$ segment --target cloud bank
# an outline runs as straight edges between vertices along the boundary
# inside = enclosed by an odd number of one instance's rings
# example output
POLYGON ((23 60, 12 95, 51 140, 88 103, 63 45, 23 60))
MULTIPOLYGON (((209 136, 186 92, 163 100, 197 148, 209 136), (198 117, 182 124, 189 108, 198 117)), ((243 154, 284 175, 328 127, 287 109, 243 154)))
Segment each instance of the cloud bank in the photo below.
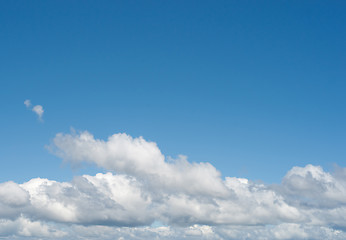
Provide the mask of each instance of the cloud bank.
POLYGON ((32 110, 37 115, 39 120, 42 121, 43 121, 42 117, 43 117, 44 110, 42 106, 41 105, 37 105, 33 106, 32 105, 31 101, 28 99, 24 101, 24 105, 28 108, 32 110))
POLYGON ((158 147, 156 143, 147 141, 141 137, 133 138, 126 134, 114 134, 106 140, 95 139, 93 135, 87 132, 76 134, 57 134, 50 147, 52 152, 70 164, 94 164, 110 172, 89 175, 77 176, 70 182, 59 182, 40 178, 36 178, 22 184, 7 182, 0 184, 0 236, 37 239, 41 238, 66 239, 346 239, 346 169, 341 168, 333 173, 326 172, 319 166, 308 165, 304 167, 293 167, 283 178, 280 185, 267 185, 253 182, 245 178, 225 177, 209 163, 190 163, 185 156, 167 160, 158 147))

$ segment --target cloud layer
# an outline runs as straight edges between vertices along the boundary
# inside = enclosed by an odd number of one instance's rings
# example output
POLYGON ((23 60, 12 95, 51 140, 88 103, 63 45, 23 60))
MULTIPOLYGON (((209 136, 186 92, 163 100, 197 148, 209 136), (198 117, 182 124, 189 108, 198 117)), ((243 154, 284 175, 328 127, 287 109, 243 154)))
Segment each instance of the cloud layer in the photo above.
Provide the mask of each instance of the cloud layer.
POLYGON ((346 217, 346 169, 339 168, 335 173, 328 173, 318 166, 294 167, 284 176, 281 185, 267 185, 253 182, 247 179, 230 177, 222 178, 221 173, 209 163, 190 163, 183 155, 176 159, 166 159, 156 144, 141 138, 133 138, 126 134, 114 134, 105 141, 96 139, 88 131, 77 134, 57 134, 50 148, 54 153, 72 164, 92 163, 110 172, 91 175, 76 176, 71 182, 58 182, 46 179, 36 178, 22 184, 7 182, 0 184, 0 236, 29 238, 97 239, 283 239, 345 239, 346 217))

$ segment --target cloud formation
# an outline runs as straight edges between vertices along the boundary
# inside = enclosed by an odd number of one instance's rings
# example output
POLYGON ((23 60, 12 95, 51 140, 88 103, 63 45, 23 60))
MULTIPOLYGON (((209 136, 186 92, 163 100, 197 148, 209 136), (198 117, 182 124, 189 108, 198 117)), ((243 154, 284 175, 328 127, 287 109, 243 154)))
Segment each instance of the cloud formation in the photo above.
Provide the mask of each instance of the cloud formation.
POLYGON ((135 138, 123 133, 113 135, 106 141, 95 139, 89 132, 83 132, 79 135, 61 134, 57 134, 53 141, 54 145, 53 151, 66 161, 76 164, 84 162, 91 163, 108 170, 133 176, 149 184, 152 188, 161 191, 167 189, 171 192, 177 192, 187 194, 206 194, 227 197, 230 193, 222 182, 220 173, 210 163, 189 163, 185 156, 179 156, 179 158, 170 162, 165 161, 165 158, 158 147, 155 142, 148 142, 141 137, 135 138))
POLYGON ((28 99, 24 101, 24 105, 28 108, 32 110, 33 112, 37 114, 39 120, 42 121, 42 119, 44 111, 43 107, 40 105, 36 105, 32 107, 32 104, 30 100, 28 99))
POLYGON ((346 239, 346 216, 346 169, 340 168, 334 173, 328 173, 318 166, 294 167, 284 176, 281 185, 267 185, 253 182, 243 178, 228 177, 222 178, 221 173, 208 163, 191 163, 184 156, 167 160, 158 147, 156 143, 147 141, 141 137, 133 138, 126 134, 114 134, 106 140, 95 139, 93 135, 87 132, 76 134, 57 134, 52 143, 51 150, 66 161, 73 164, 92 163, 110 172, 91 175, 76 176, 71 182, 59 182, 40 178, 36 178, 22 184, 7 182, 0 184, 0 236, 12 236, 37 238, 90 239, 311 239, 346 239))

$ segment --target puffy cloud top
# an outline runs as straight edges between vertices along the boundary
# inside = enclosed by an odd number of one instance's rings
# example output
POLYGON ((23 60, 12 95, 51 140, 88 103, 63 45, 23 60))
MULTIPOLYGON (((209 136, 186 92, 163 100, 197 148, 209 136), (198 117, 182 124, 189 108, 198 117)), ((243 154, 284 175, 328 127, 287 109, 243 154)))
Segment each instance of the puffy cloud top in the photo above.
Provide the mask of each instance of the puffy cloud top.
POLYGON ((346 234, 343 230, 346 226, 346 169, 340 169, 335 173, 328 173, 318 166, 293 167, 284 177, 281 185, 267 185, 253 182, 245 178, 223 177, 211 164, 190 162, 183 155, 177 159, 167 161, 155 142, 146 141, 143 137, 133 138, 126 134, 114 134, 106 140, 95 139, 93 135, 87 132, 77 134, 57 134, 53 141, 51 148, 53 152, 72 164, 91 163, 103 168, 110 172, 75 177, 71 182, 59 182, 40 178, 36 178, 22 184, 7 182, 0 184, 0 236, 10 236, 38 238, 53 238, 74 239, 78 238, 95 239, 256 239, 346 239, 346 234))
POLYGON ((98 166, 111 171, 122 173, 133 176, 144 181, 156 189, 180 192, 198 194, 211 194, 217 196, 228 196, 230 193, 222 182, 220 173, 210 163, 189 163, 183 155, 171 162, 166 162, 164 156, 156 144, 157 143, 145 141, 142 137, 134 138, 126 134, 115 134, 109 137, 107 141, 96 139, 89 132, 83 132, 77 135, 65 134, 57 134, 53 141, 55 154, 72 163, 79 163, 83 162, 94 163, 98 166))

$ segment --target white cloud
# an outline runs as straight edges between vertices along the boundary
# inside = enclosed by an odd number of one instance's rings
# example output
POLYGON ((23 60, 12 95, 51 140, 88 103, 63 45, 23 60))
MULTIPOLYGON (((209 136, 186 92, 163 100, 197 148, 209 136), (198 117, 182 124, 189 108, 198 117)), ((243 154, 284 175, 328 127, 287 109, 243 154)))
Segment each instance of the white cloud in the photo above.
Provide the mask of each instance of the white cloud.
POLYGON ((53 141, 52 150, 66 161, 76 164, 84 162, 93 163, 105 169, 134 176, 139 179, 143 180, 147 183, 154 189, 161 191, 165 189, 171 192, 182 192, 190 194, 206 194, 226 197, 232 193, 226 188, 221 179, 221 173, 208 163, 189 163, 185 157, 181 156, 177 159, 170 162, 165 161, 165 158, 156 144, 157 143, 145 141, 142 137, 134 138, 126 134, 115 134, 109 137, 107 141, 96 139, 89 132, 83 132, 78 135, 74 134, 57 134, 53 141))
POLYGON ((230 177, 222 178, 220 173, 210 163, 190 163, 184 156, 168 161, 154 142, 149 142, 141 138, 133 138, 125 134, 114 134, 107 141, 96 139, 88 132, 77 134, 57 134, 50 149, 71 164, 92 163, 112 172, 78 176, 70 182, 58 182, 46 179, 36 178, 22 184, 8 182, 0 184, 0 234, 4 236, 35 236, 47 234, 55 237, 62 236, 66 239, 84 238, 89 239, 345 239, 346 234, 342 229, 346 229, 346 170, 341 168, 335 173, 328 173, 318 166, 293 167, 284 177, 280 185, 267 185, 253 182, 247 179, 230 177), (18 223, 29 220, 30 230, 19 230, 18 223), (153 222, 163 223, 154 228, 153 222), (34 233, 41 228, 45 233, 34 233), (6 224, 8 230, 1 230, 6 224))
POLYGON ((4 183, 0 183, 0 202, 7 205, 15 207, 19 207, 24 205, 28 203, 29 201, 29 196, 28 192, 27 192, 21 188, 16 183, 12 182, 6 182, 4 183))
POLYGON ((42 121, 42 118, 44 111, 42 106, 40 105, 35 105, 32 109, 32 111, 36 113, 40 121, 41 119, 42 121))
POLYGON ((31 107, 31 105, 32 105, 30 100, 28 99, 24 101, 24 103, 27 108, 31 107))
POLYGON ((333 175, 324 171, 320 166, 307 165, 304 168, 300 167, 293 167, 286 175, 283 179, 282 186, 280 189, 282 194, 284 194, 293 199, 298 203, 302 205, 312 205, 318 207, 331 208, 346 204, 346 185, 345 172, 342 174, 333 175))
POLYGON ((24 101, 24 105, 28 108, 32 110, 33 112, 37 114, 39 120, 42 121, 42 119, 44 111, 43 107, 40 105, 36 105, 32 107, 31 108, 32 104, 31 101, 28 99, 24 101))
POLYGON ((236 240, 242 239, 246 240, 259 239, 269 239, 292 240, 305 239, 318 240, 327 239, 340 240, 345 239, 346 233, 342 231, 333 229, 333 228, 321 226, 316 226, 307 224, 285 223, 276 225, 256 226, 230 226, 214 227, 215 234, 223 239, 238 239, 236 240))
POLYGON ((0 219, 0 238, 1 236, 5 237, 8 236, 11 238, 16 235, 15 239, 23 237, 25 239, 30 238, 34 239, 49 238, 59 238, 63 237, 67 235, 67 233, 61 230, 55 228, 50 224, 46 224, 39 221, 32 221, 28 219, 23 217, 19 217, 18 219, 14 220, 8 220, 0 219))

